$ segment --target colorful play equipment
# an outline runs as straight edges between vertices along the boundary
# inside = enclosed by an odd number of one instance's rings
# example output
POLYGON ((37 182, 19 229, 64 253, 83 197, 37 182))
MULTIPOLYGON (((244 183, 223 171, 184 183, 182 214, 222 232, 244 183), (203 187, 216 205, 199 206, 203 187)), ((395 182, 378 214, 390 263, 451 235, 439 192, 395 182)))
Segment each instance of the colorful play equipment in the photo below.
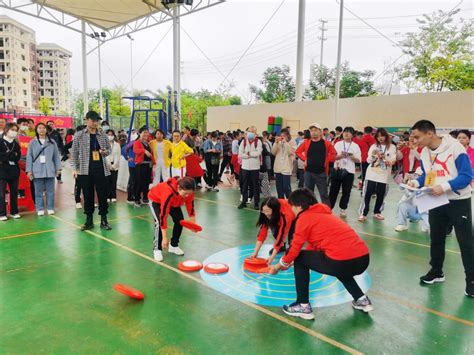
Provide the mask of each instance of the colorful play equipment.
POLYGON ((270 133, 274 132, 278 134, 281 132, 283 118, 280 116, 269 116, 268 119, 267 131, 270 133))

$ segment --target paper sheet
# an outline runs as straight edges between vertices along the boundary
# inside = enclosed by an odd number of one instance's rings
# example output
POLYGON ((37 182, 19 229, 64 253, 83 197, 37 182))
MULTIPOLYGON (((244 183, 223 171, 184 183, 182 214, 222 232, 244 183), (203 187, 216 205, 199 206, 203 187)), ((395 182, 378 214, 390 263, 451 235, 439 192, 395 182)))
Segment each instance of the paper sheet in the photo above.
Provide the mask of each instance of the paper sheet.
POLYGON ((435 208, 445 205, 449 203, 446 192, 439 196, 435 196, 431 194, 425 193, 415 196, 414 202, 418 209, 419 213, 423 213, 435 208))

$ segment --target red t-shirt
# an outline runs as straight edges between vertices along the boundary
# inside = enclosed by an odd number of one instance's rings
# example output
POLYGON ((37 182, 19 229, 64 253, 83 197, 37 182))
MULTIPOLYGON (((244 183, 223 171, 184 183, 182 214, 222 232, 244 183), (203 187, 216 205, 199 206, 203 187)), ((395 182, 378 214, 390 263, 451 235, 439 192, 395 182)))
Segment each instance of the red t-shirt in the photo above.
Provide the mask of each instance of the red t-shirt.
POLYGON ((354 259, 369 254, 368 246, 365 243, 349 225, 333 214, 330 208, 324 204, 317 203, 297 216, 295 230, 289 251, 283 258, 283 262, 288 264, 294 261, 299 254, 305 243, 307 245, 305 250, 315 250, 322 251, 328 257, 335 260, 347 260, 354 259))
POLYGON ((359 139, 360 144, 358 143, 360 147, 361 151, 361 159, 363 163, 367 162, 369 148, 374 144, 376 144, 376 141, 374 137, 370 134, 364 134, 360 140, 359 139))

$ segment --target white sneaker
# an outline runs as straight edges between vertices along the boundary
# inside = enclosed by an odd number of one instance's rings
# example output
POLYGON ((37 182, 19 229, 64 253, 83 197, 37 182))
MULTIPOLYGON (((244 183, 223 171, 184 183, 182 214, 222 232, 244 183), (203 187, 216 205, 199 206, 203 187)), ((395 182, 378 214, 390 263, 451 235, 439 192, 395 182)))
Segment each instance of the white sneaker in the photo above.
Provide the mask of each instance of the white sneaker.
POLYGON ((406 225, 397 225, 394 230, 397 232, 400 232, 408 230, 408 226, 406 225))
POLYGON ((53 210, 48 210, 48 215, 54 215, 55 213, 55 211, 53 210))
POLYGON ((362 223, 366 221, 367 219, 367 217, 363 215, 360 215, 358 219, 358 221, 362 223))
POLYGON ((79 202, 80 203, 76 203, 75 207, 77 208, 75 209, 81 209, 82 207, 81 203, 79 202))
POLYGON ((340 211, 340 216, 341 218, 345 218, 347 217, 347 213, 346 210, 342 209, 340 211))
POLYGON ((0 221, 6 221, 9 219, 5 216, 1 216, 0 219, 0 221))
POLYGON ((421 228, 422 232, 426 233, 430 233, 430 228, 426 226, 425 227, 423 224, 421 228))
POLYGON ((161 250, 155 250, 153 251, 154 255, 154 259, 157 261, 163 261, 163 257, 162 252, 161 250))
POLYGON ((112 204, 113 203, 117 202, 117 199, 113 198, 114 199, 111 199, 112 204))
POLYGON ((243 198, 242 194, 241 196, 240 194, 240 202, 242 202, 243 198))
POLYGON ((45 214, 43 210, 42 211, 38 211, 37 214, 37 216, 44 216, 44 214, 45 214))
POLYGON ((171 253, 175 254, 179 256, 180 256, 184 255, 184 251, 178 247, 174 247, 170 245, 168 249, 168 252, 171 253))
POLYGON ((247 203, 250 204, 252 200, 251 198, 248 198, 247 203))
POLYGON ((18 219, 22 217, 18 214, 16 214, 12 215, 13 220, 14 219, 18 219))

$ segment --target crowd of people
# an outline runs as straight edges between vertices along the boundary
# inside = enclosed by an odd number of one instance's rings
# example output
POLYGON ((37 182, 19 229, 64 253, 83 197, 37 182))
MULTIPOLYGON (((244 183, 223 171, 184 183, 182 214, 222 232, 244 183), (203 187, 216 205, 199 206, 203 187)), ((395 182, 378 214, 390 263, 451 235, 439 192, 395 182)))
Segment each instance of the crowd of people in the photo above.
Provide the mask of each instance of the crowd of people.
POLYGON ((294 265, 298 300, 284 308, 285 313, 307 319, 315 318, 308 300, 309 269, 337 277, 354 298, 353 307, 367 312, 374 309, 370 300, 361 290, 353 277, 366 270, 369 264, 369 249, 345 220, 353 189, 359 189, 361 194, 358 221, 363 224, 368 218, 371 201, 374 196, 373 218, 382 222, 385 202, 390 186, 404 182, 397 211, 397 232, 407 231, 409 222, 423 221, 421 229, 431 235, 431 270, 419 280, 428 284, 444 281, 443 267, 445 238, 453 228, 457 237, 466 274, 466 295, 474 297, 474 241, 472 233, 471 190, 474 166, 474 150, 470 145, 471 133, 467 130, 461 130, 439 137, 432 122, 423 120, 416 123, 411 130, 399 135, 390 134, 383 128, 364 127, 361 132, 349 127, 337 127, 333 132, 316 123, 295 134, 287 127, 278 132, 258 132, 254 126, 243 131, 209 132, 204 137, 196 130, 188 127, 168 133, 147 126, 127 133, 123 130, 115 132, 94 110, 86 114, 86 124, 61 134, 54 127, 54 123, 32 125, 28 120, 7 123, 0 117, 0 221, 7 221, 5 198, 7 185, 10 193, 10 213, 13 218, 20 218, 17 204, 21 159, 25 162, 23 168, 30 179, 38 216, 54 213, 54 197, 55 179, 61 184, 61 161, 70 160, 74 179, 76 208, 83 208, 87 218, 81 230, 94 229, 93 216, 96 206, 101 217, 100 228, 107 230, 113 229, 107 220, 108 204, 117 201, 117 178, 123 156, 128 166, 127 202, 137 207, 148 205, 155 220, 153 250, 154 260, 163 261, 163 250, 179 255, 185 255, 179 244, 182 227, 179 222, 184 219, 180 206, 185 205, 191 221, 195 221, 194 192, 199 189, 218 193, 220 183, 240 189, 240 201, 235 205, 242 210, 251 203, 260 213, 257 223, 259 230, 253 257, 257 257, 269 231, 275 236, 275 243, 267 259, 271 274, 294 265), (435 197, 446 193, 449 203, 420 214, 415 202, 416 188, 427 186, 435 197), (33 137, 25 157, 21 156, 17 137, 20 133, 33 137), (167 237, 167 216, 174 221, 171 243, 167 237), (286 252, 277 264, 272 263, 281 252, 286 252), (295 178, 299 189, 293 191, 292 182, 295 178), (271 196, 273 180, 276 188, 276 196, 271 196), (332 212, 338 206, 339 217, 332 212))

